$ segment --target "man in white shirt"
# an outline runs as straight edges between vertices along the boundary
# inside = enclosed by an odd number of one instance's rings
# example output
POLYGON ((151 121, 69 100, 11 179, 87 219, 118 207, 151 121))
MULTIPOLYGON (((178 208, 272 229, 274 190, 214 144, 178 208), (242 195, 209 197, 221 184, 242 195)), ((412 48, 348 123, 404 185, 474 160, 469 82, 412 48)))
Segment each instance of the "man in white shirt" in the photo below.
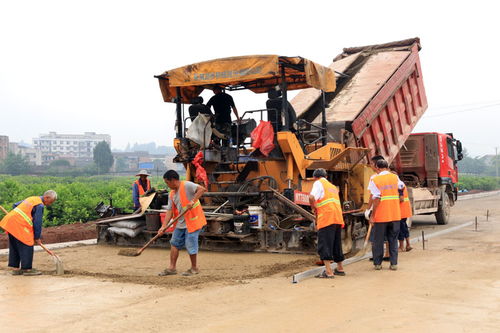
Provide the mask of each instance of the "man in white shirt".
POLYGON ((318 253, 325 266, 325 271, 315 277, 322 278, 331 278, 335 275, 345 276, 345 274, 342 263, 344 259, 342 248, 341 230, 344 224, 338 188, 326 179, 327 173, 325 169, 319 168, 314 171, 313 176, 316 180, 310 193, 309 200, 311 207, 316 217, 315 223, 318 234, 318 253), (337 266, 333 272, 331 266, 332 262, 336 262, 337 266))
POLYGON ((395 175, 390 172, 387 161, 383 160, 379 160, 375 163, 378 174, 369 181, 368 189, 371 193, 373 201, 373 211, 369 221, 373 224, 373 257, 375 269, 381 269, 381 263, 383 256, 383 252, 384 238, 387 238, 389 245, 389 251, 391 264, 390 269, 397 270, 398 244, 397 237, 399 233, 399 229, 401 217, 399 202, 403 202, 403 190, 405 186, 403 182, 395 175))

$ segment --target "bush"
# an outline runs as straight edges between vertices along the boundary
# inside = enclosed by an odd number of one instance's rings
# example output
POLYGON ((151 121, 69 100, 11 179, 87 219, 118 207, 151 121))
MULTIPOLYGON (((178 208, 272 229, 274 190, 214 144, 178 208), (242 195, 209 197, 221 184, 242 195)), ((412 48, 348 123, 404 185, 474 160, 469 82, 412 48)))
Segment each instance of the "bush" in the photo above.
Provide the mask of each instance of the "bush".
POLYGON ((492 190, 499 189, 500 185, 499 180, 495 177, 483 176, 485 177, 469 176, 460 176, 460 180, 458 184, 458 189, 477 190, 483 190, 487 191, 492 190))
MULTIPOLYGON (((30 176, 12 176, 0 175, 0 204, 9 211, 13 204, 30 196, 41 195, 48 189, 54 189, 58 194, 58 199, 52 206, 46 207, 44 214, 44 226, 52 226, 77 222, 85 222, 97 219, 98 217, 94 210, 95 206, 101 201, 108 203, 108 198, 113 197, 113 206, 127 209, 125 211, 132 212, 131 184, 136 179, 132 177, 116 177, 104 176, 82 177, 54 177, 46 176, 42 177, 30 176)), ((163 180, 154 178, 151 185, 158 189, 166 188, 163 180)))

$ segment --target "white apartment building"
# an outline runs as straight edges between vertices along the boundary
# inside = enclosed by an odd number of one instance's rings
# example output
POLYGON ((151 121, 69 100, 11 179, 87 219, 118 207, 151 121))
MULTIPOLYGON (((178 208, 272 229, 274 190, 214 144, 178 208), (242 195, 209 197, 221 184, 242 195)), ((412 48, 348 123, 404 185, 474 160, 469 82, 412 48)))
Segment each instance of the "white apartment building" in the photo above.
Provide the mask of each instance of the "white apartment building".
POLYGON ((43 156, 44 155, 49 155, 63 157, 86 158, 93 158, 93 149, 100 141, 105 141, 111 146, 111 138, 109 134, 97 134, 94 132, 86 132, 83 134, 58 134, 55 132, 51 132, 48 134, 42 134, 37 138, 33 138, 33 144, 35 148, 39 148, 43 156))

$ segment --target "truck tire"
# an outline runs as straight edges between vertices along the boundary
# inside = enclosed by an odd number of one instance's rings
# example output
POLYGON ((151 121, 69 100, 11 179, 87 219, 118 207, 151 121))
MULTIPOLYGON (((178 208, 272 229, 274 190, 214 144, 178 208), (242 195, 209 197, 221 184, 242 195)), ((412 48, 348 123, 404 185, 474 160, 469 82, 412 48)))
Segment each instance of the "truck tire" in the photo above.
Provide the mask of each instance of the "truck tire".
POLYGON ((442 196, 441 202, 438 206, 438 210, 435 214, 436 220, 438 225, 444 225, 448 224, 450 213, 450 201, 449 197, 447 193, 443 191, 442 196))

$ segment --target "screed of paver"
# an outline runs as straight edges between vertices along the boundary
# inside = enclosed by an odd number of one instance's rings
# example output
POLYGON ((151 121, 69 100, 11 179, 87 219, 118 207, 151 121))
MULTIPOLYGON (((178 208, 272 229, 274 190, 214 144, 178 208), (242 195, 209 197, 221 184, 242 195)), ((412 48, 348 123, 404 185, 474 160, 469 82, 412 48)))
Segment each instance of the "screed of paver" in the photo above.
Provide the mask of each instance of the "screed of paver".
MULTIPOLYGON (((269 277, 249 279, 242 283, 226 283, 224 279, 209 283, 198 284, 196 288, 178 288, 145 286, 139 284, 102 282, 95 278, 43 276, 39 277, 14 277, 0 274, 1 289, 0 322, 6 331, 68 332, 114 332, 133 331, 163 332, 167 331, 204 332, 246 332, 265 331, 288 332, 323 332, 335 330, 345 332, 372 332, 376 330, 383 332, 496 332, 500 326, 500 253, 500 220, 495 214, 490 222, 481 222, 478 233, 472 227, 428 241, 425 252, 418 245, 410 252, 400 254, 399 271, 389 271, 386 264, 382 271, 374 271, 370 262, 366 261, 346 266, 347 276, 330 280, 310 279, 294 286, 284 272, 269 277), (23 318, 20 322, 12 319, 16 317, 23 318)), ((459 208, 478 215, 483 209, 482 203, 471 200, 459 208)), ((263 267, 270 264, 263 255, 249 254, 258 263, 263 267)), ((136 266, 125 260, 119 263, 137 270, 136 266)), ((97 262, 101 258, 95 257, 88 260, 97 262)), ((163 250, 164 261, 169 251, 163 250)))

